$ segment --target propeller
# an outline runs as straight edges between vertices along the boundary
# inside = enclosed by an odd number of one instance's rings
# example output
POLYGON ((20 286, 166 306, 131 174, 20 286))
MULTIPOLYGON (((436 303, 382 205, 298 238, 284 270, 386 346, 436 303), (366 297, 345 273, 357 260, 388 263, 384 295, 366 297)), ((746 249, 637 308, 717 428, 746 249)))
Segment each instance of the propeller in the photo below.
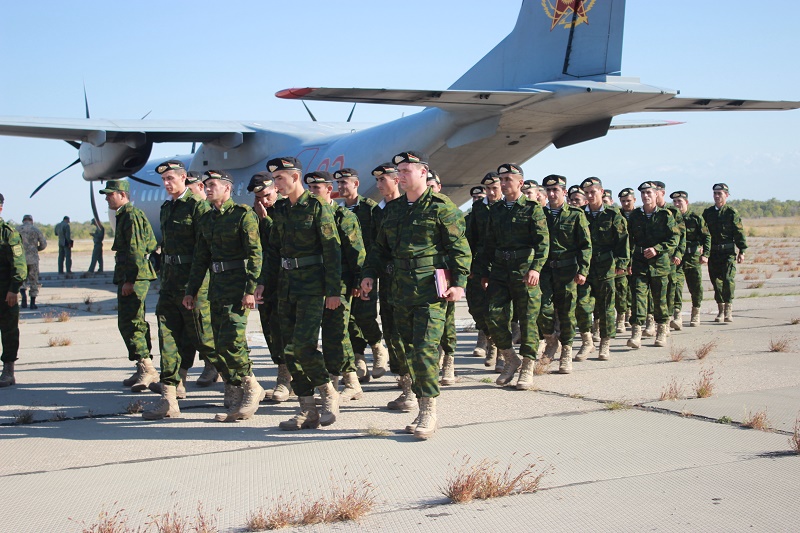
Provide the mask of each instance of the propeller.
POLYGON ((305 108, 311 119, 316 122, 317 120, 316 118, 307 105, 304 100, 301 100, 301 102, 305 108))
POLYGON ((354 103, 352 108, 346 121, 347 123, 351 122, 356 105, 356 103, 354 103))
POLYGON ((51 176, 41 183, 31 194, 29 197, 30 199, 49 182, 54 178, 65 171, 74 166, 80 163, 80 157, 66 167, 51 176))
POLYGON ((93 188, 93 184, 90 180, 89 184, 90 186, 90 200, 93 216, 96 224, 101 226, 100 218, 97 209, 93 188))

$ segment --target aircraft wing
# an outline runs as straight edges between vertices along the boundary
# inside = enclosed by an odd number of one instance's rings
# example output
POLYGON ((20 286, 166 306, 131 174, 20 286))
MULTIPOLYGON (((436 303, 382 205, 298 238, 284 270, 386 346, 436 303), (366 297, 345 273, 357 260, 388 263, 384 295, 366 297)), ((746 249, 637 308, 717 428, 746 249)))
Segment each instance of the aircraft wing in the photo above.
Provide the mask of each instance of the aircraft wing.
POLYGON ((800 101, 773 101, 730 99, 713 99, 678 97, 673 98, 647 107, 642 111, 667 112, 708 111, 753 111, 776 110, 787 110, 800 109, 800 101))

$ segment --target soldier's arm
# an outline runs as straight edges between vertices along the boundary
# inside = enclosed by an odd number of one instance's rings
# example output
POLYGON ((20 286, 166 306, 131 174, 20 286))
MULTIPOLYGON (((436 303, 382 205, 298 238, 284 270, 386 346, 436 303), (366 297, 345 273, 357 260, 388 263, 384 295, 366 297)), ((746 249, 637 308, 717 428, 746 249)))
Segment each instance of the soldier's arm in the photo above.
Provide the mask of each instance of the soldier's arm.
POLYGON ((255 293, 258 280, 262 271, 263 253, 260 238, 258 217, 253 210, 247 209, 241 220, 242 243, 244 247, 246 260, 246 278, 245 293, 251 295, 255 293))
POLYGON ((617 240, 613 252, 615 260, 615 270, 627 270, 630 260, 630 251, 627 224, 623 216, 618 213, 615 213, 613 225, 617 240))
POLYGON ((37 249, 38 251, 42 251, 47 248, 47 243, 46 238, 43 233, 37 228, 38 236, 38 242, 37 249))
POLYGON ((541 272, 546 262, 549 252, 549 246, 550 244, 549 231, 545 214, 541 206, 536 205, 533 211, 532 220, 534 233, 533 234, 532 247, 534 251, 534 256, 529 269, 537 272, 541 272))
POLYGON ((391 260, 391 255, 386 238, 385 227, 382 220, 381 227, 375 240, 370 250, 366 255, 362 270, 362 279, 365 278, 375 279, 383 272, 386 266, 391 260))
POLYGON ((668 211, 664 211, 665 215, 665 225, 664 234, 661 241, 653 247, 657 254, 665 253, 671 256, 678 245, 680 238, 680 229, 673 216, 668 211))
POLYGON ((451 271, 451 286, 465 288, 469 274, 472 258, 470 249, 465 234, 465 226, 463 213, 452 203, 442 208, 443 212, 439 220, 443 227, 442 235, 444 247, 448 256, 448 265, 451 271))
POLYGON ((679 242, 672 256, 682 260, 685 253, 686 247, 686 226, 685 221, 682 215, 678 213, 675 218, 680 231, 680 235, 679 242))
POLYGON ((27 264, 22 241, 20 234, 10 226, 8 226, 10 232, 8 238, 8 245, 11 249, 10 260, 10 276, 8 292, 16 294, 19 290, 22 284, 27 277, 27 264))
POLYGON ((343 258, 353 276, 352 283, 348 284, 354 286, 361 280, 361 273, 366 255, 364 243, 360 226, 355 216, 346 216, 342 221, 341 227, 344 236, 341 242, 341 246, 343 258))
POLYGON ((745 232, 744 231, 743 224, 739 215, 735 210, 732 210, 733 214, 734 238, 734 242, 735 242, 740 254, 744 254, 744 252, 747 248, 745 232))
POLYGON ((709 229, 703 217, 699 217, 699 229, 701 233, 701 243, 703 248, 702 257, 708 258, 710 254, 711 246, 711 237, 709 229))
POLYGON ((322 247, 323 262, 325 274, 325 297, 339 297, 341 290, 341 244, 339 239, 333 214, 331 207, 320 202, 317 202, 317 228, 322 247))
POLYGON ((592 254, 591 234, 589 228, 588 220, 582 211, 578 217, 578 222, 575 226, 576 230, 575 240, 579 251, 577 258, 579 270, 577 275, 585 277, 588 276, 592 254))
MULTIPOLYGON (((494 232, 494 228, 491 213, 487 222, 487 226, 482 245, 477 247, 474 254, 474 258, 472 268, 474 275, 481 279, 488 278, 490 274, 496 248, 496 240, 494 232)), ((473 215, 470 220, 470 224, 474 224, 476 217, 473 215)))
MULTIPOLYGON (((185 295, 195 297, 199 289, 202 284, 211 261, 210 243, 206 240, 202 231, 197 231, 192 261, 189 278, 187 284, 185 295)), ((203 218, 208 215, 204 215, 203 218)))

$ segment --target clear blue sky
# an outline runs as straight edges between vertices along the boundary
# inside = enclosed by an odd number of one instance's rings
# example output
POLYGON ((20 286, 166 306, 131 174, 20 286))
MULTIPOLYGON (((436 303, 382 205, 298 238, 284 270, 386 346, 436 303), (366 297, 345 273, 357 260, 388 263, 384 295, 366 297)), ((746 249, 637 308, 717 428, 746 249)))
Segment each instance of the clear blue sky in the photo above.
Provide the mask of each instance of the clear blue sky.
MULTIPOLYGON (((401 3, 365 1, 310 2, 220 1, 65 2, 37 1, 7 3, 0 21, 0 115, 82 118, 84 81, 93 118, 138 118, 152 110, 150 117, 162 119, 222 119, 307 121, 307 116, 300 103, 276 99, 273 94, 282 88, 307 86, 445 89, 512 29, 521 1, 407 0, 401 3), (398 76, 392 67, 410 62, 419 66, 417 76, 398 76)), ((615 191, 651 178, 666 181, 669 190, 687 189, 693 199, 711 200, 711 183, 724 180, 731 186, 733 198, 800 198, 797 185, 800 176, 799 111, 750 113, 651 114, 629 117, 687 121, 681 126, 609 133, 608 137, 560 150, 551 147, 524 165, 526 175, 565 174, 573 183, 589 175, 599 176, 615 191)), ((628 0, 622 74, 640 77, 644 83, 680 90, 684 96, 800 100, 797 52, 800 37, 795 16, 751 2, 720 2, 628 0)), ((78 166, 56 178, 32 200, 27 198, 39 182, 77 158, 77 151, 60 141, 0 137, 0 191, 7 197, 3 218, 19 221, 28 212, 41 222, 54 223, 66 214, 79 221, 91 219, 87 185, 78 166)), ((355 122, 383 122, 418 109, 363 105, 356 108, 355 122)), ((345 120, 349 104, 310 103, 319 120, 345 120)), ((188 144, 155 145, 154 156, 189 152, 188 144)))

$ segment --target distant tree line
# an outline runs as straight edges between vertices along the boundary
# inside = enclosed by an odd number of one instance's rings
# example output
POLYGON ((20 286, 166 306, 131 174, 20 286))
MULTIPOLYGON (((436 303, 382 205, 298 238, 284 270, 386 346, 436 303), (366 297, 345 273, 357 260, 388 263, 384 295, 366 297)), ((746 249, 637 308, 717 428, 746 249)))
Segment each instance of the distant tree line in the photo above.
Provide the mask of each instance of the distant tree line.
MULTIPOLYGON (((744 199, 729 200, 727 204, 737 209, 741 217, 746 218, 788 217, 800 216, 800 201, 794 200, 779 200, 774 198, 766 201, 760 201, 744 199)), ((690 210, 699 214, 708 207, 713 205, 713 202, 692 202, 690 205, 690 210)))
MULTIPOLYGON (((80 239, 90 239, 96 227, 90 221, 84 222, 80 222, 70 221, 71 236, 73 240, 80 239)), ((55 242, 56 238, 54 231, 55 224, 41 224, 35 221, 34 216, 34 225, 42 231, 47 240, 55 242)), ((105 231, 104 240, 113 239, 114 233, 109 222, 103 224, 105 231)), ((22 223, 11 220, 9 222, 15 226, 15 227, 22 223)))

